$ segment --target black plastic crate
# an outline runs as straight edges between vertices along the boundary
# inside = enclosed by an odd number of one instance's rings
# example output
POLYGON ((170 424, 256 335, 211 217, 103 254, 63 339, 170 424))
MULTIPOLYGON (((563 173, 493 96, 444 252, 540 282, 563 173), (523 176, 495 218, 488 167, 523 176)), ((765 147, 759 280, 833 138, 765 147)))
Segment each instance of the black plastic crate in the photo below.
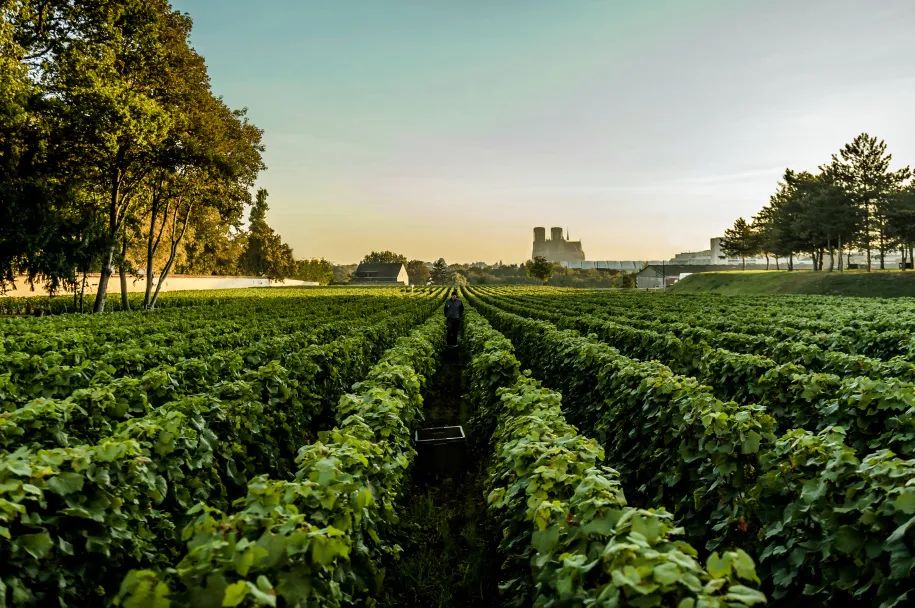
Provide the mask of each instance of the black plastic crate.
POLYGON ((466 458, 466 437, 462 426, 442 426, 416 429, 414 436, 414 442, 418 455, 417 465, 422 473, 431 475, 454 476, 463 471, 466 458))

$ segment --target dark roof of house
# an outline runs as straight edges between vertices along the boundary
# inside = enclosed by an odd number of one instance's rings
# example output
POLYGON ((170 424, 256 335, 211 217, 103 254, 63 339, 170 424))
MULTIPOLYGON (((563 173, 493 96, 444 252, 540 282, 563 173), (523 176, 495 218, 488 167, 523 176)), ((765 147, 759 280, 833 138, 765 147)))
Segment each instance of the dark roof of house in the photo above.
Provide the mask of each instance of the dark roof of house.
POLYGON ((354 274, 354 278, 365 279, 387 279, 396 280, 401 271, 405 265, 398 263, 361 263, 357 268, 354 274))

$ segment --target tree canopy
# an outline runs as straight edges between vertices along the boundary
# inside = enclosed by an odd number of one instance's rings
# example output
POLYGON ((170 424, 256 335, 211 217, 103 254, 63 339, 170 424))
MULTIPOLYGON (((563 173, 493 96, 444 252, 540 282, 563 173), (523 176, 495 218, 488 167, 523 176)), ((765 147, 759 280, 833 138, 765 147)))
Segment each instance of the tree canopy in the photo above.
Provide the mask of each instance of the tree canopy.
POLYGON ((433 263, 430 273, 430 277, 433 284, 438 285, 444 285, 449 283, 451 279, 451 275, 449 272, 449 267, 444 258, 440 258, 433 263))
POLYGON ((540 281, 545 284, 550 280, 555 270, 555 264, 549 261, 545 257, 537 256, 525 264, 528 275, 540 281))
POLYGON ((769 202, 748 222, 740 217, 726 233, 721 246, 726 253, 744 258, 758 254, 787 259, 791 269, 794 255, 803 253, 812 256, 815 270, 823 270, 827 254, 830 270, 843 267, 842 252, 856 248, 865 252, 867 269, 871 270, 873 253, 877 251, 880 268, 884 268, 886 255, 895 249, 901 252, 903 261, 912 262, 915 243, 915 184, 911 182, 912 172, 908 167, 890 170, 891 156, 884 141, 863 132, 846 145, 815 173, 786 170, 769 202))
POLYGON ((425 262, 418 260, 412 260, 408 262, 406 267, 411 285, 426 285, 429 281, 431 277, 431 273, 425 262))
POLYGON ((389 251, 373 251, 362 258, 362 263, 368 264, 373 263, 398 263, 406 265, 407 264, 407 260, 406 256, 389 251))
POLYGON ((21 275, 52 290, 77 288, 89 272, 101 273, 93 309, 104 311, 109 278, 116 268, 123 275, 142 269, 148 285, 144 305, 154 307, 157 289, 173 269, 203 274, 230 274, 242 271, 279 278, 295 272, 291 250, 265 223, 266 200, 260 202, 247 231, 242 226, 245 208, 252 204, 251 190, 263 165, 262 131, 249 121, 244 110, 231 108, 212 90, 206 63, 190 43, 191 19, 164 0, 125 0, 121 2, 89 2, 0 0, 0 199, 0 291, 21 275))
POLYGON ((333 264, 325 259, 312 259, 300 260, 295 262, 295 269, 291 276, 295 279, 312 282, 316 282, 322 285, 330 284, 334 279, 334 268, 333 264))
POLYGON ((267 224, 266 215, 268 209, 266 189, 260 189, 257 193, 256 200, 250 211, 247 239, 239 263, 239 269, 242 273, 274 279, 281 279, 295 273, 296 265, 292 250, 271 227, 267 224))
POLYGON ((737 220, 732 228, 727 229, 721 242, 721 248, 724 253, 730 256, 736 256, 741 258, 744 269, 746 257, 754 254, 757 249, 756 237, 750 225, 742 217, 737 220))

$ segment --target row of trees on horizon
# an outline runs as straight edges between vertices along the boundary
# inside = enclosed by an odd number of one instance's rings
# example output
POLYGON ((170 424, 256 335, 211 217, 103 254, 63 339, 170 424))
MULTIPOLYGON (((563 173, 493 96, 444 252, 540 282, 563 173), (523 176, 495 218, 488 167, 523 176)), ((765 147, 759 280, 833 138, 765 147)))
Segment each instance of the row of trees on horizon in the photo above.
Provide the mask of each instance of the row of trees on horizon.
POLYGON ((765 256, 768 269, 770 256, 775 258, 776 268, 780 268, 780 260, 785 258, 789 270, 793 269, 795 255, 806 254, 811 256, 815 270, 844 270, 853 251, 861 251, 865 255, 867 270, 871 270, 875 257, 879 262, 879 269, 885 269, 887 255, 898 251, 901 255, 903 269, 915 259, 915 184, 912 168, 890 169, 892 158, 884 141, 863 132, 846 145, 815 173, 787 169, 768 203, 749 221, 740 217, 725 233, 721 249, 728 255, 743 258, 765 256))
MULTIPOLYGON (((632 274, 610 272, 593 269, 568 269, 539 257, 517 264, 485 264, 479 263, 471 264, 449 263, 442 257, 431 263, 416 259, 409 260, 406 256, 390 251, 373 251, 362 258, 361 263, 393 263, 405 265, 411 285, 449 285, 454 286, 496 284, 545 284, 564 287, 635 287, 635 280, 632 274)), ((334 283, 348 283, 357 265, 334 266, 334 283)))
POLYGON ((123 305, 127 307, 126 276, 144 273, 147 287, 143 305, 154 307, 159 287, 171 271, 195 274, 244 274, 277 278, 300 275, 310 279, 332 275, 332 266, 324 260, 295 261, 292 250, 266 222, 267 192, 251 195, 257 175, 264 169, 262 131, 248 120, 245 110, 233 109, 212 91, 204 59, 190 46, 191 18, 171 8, 168 0, 124 0, 117 2, 74 2, 70 0, 0 0, 0 293, 21 275, 54 291, 83 291, 88 272, 101 272, 92 310, 103 311, 112 273, 120 271, 123 305), (246 227, 244 211, 251 208, 246 227))

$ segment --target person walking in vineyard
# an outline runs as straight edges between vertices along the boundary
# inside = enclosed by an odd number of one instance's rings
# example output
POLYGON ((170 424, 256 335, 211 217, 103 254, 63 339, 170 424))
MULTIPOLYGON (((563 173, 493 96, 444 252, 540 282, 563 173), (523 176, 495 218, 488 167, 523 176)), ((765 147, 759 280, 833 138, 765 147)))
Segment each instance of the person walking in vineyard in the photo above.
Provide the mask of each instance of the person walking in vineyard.
POLYGON ((458 297, 457 290, 453 290, 450 297, 445 304, 444 310, 447 326, 447 344, 452 347, 457 345, 459 331, 464 315, 464 307, 462 302, 458 297))

